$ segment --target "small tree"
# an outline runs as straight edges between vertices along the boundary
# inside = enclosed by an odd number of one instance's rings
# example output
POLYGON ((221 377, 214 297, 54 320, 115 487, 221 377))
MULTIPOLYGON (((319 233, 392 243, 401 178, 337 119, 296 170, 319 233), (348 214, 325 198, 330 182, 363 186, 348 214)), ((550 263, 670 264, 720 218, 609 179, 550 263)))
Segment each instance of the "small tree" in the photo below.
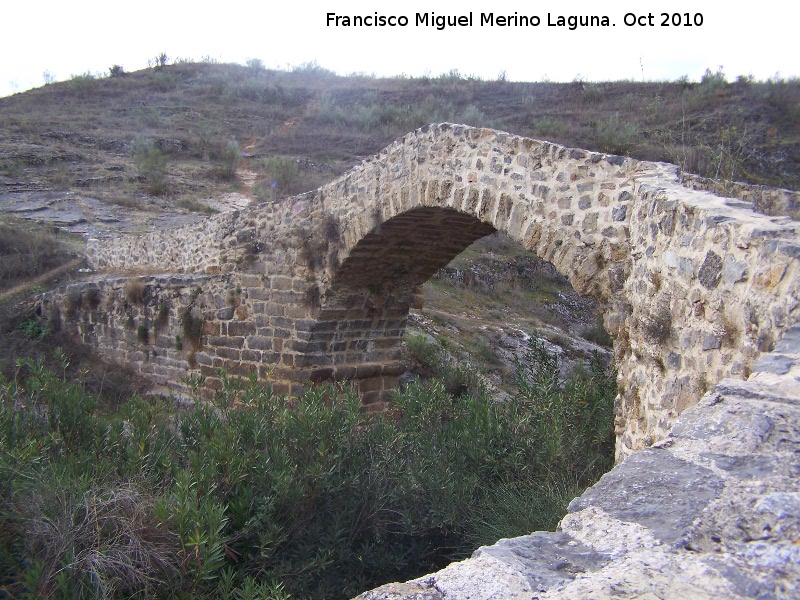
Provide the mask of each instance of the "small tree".
POLYGON ((169 58, 165 52, 161 52, 161 53, 157 55, 154 59, 148 59, 148 67, 152 66, 156 69, 160 69, 167 65, 169 58))
POLYGON ((252 70, 257 73, 265 70, 264 64, 262 60, 258 58, 251 58, 246 61, 246 66, 252 70))
POLYGON ((122 66, 117 64, 113 64, 109 69, 109 76, 112 77, 116 77, 121 76, 125 74, 124 70, 122 66))
POLYGON ((167 156, 160 149, 156 147, 152 140, 140 140, 135 143, 134 156, 134 160, 139 174, 147 183, 148 192, 155 195, 160 195, 165 191, 165 187, 167 156))

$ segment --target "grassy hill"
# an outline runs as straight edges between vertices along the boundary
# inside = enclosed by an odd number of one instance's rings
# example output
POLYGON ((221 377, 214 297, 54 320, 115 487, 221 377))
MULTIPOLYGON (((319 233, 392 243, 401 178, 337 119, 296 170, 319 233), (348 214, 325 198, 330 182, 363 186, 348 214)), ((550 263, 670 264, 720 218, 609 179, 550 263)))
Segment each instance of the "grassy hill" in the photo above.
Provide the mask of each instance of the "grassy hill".
POLYGON ((308 190, 344 171, 365 156, 375 153, 399 136, 428 122, 451 121, 495 128, 576 147, 673 162, 701 175, 800 189, 800 84, 797 80, 758 82, 743 78, 729 84, 722 73, 707 73, 701 82, 519 83, 462 78, 456 71, 433 79, 341 77, 312 64, 287 72, 228 64, 184 63, 103 78, 84 75, 0 100, 0 192, 28 189, 86 190, 110 202, 142 202, 148 192, 185 207, 238 185, 232 175, 241 151, 259 178, 255 194, 262 200, 276 194, 270 184, 277 179, 282 194, 308 190), (296 167, 288 168, 275 158, 290 157, 296 167), (147 148, 157 151, 148 163, 147 148))

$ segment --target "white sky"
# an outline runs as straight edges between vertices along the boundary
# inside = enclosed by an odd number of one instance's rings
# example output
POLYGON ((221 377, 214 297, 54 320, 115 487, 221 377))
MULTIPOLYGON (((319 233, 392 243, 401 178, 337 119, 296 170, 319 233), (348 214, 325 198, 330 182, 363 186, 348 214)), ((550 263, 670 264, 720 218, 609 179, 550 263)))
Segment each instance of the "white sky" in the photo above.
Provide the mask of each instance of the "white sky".
POLYGON ((553 0, 546 2, 506 0, 499 2, 467 0, 393 1, 329 0, 325 2, 297 0, 228 1, 138 0, 134 3, 87 0, 32 0, 6 3, 0 11, 0 97, 42 85, 46 70, 58 81, 86 72, 106 74, 110 65, 121 64, 127 72, 146 67, 147 60, 164 51, 171 59, 211 57, 220 61, 243 63, 249 58, 260 58, 267 67, 282 67, 311 61, 342 74, 361 72, 383 75, 437 75, 457 68, 462 74, 494 79, 504 70, 511 81, 570 81, 578 77, 586 81, 675 79, 685 74, 697 81, 706 69, 722 67, 729 80, 748 73, 758 78, 800 76, 800 45, 798 41, 800 2, 768 0, 752 3, 711 0, 676 1, 628 0, 585 1, 553 0), (338 28, 326 26, 326 13, 371 15, 377 12, 383 15, 406 15, 411 22, 405 27, 338 28), (499 6, 503 14, 539 15, 542 23, 537 27, 480 27, 479 13, 492 11, 499 6), (475 14, 473 27, 437 29, 414 26, 414 14, 428 12, 446 15, 475 14), (615 27, 569 29, 547 26, 548 12, 554 21, 558 15, 607 15, 615 27), (660 27, 660 12, 703 15, 702 27, 660 27), (626 13, 653 14, 655 27, 626 27, 623 21, 626 13))

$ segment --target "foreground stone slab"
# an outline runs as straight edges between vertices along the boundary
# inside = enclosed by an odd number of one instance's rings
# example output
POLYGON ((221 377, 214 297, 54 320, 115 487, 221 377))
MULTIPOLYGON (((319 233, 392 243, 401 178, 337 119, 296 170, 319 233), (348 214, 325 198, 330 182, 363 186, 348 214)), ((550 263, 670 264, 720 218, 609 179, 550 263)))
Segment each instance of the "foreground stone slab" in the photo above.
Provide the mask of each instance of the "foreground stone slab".
POLYGON ((571 504, 557 532, 538 532, 478 549, 470 559, 451 565, 440 572, 403 584, 390 584, 358 596, 358 600, 434 599, 461 600, 612 598, 616 599, 671 598, 800 598, 800 355, 800 327, 790 328, 772 353, 762 356, 747 381, 724 379, 696 405, 683 413, 665 440, 626 459, 571 504))

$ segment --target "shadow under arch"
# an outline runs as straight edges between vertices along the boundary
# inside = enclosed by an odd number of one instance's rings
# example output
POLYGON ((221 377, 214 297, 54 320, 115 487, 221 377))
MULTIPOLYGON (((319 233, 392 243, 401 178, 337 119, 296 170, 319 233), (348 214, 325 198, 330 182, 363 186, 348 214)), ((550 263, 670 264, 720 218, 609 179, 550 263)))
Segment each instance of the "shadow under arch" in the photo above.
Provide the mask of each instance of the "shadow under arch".
POLYGON ((492 224, 480 220, 473 215, 450 208, 419 206, 395 216, 378 225, 356 244, 334 272, 329 287, 320 293, 316 301, 316 323, 311 330, 305 350, 304 366, 312 368, 310 378, 313 382, 353 380, 357 383, 364 403, 368 409, 379 410, 383 407, 405 366, 400 360, 400 349, 410 308, 422 308, 422 285, 477 240, 498 231, 492 224))

